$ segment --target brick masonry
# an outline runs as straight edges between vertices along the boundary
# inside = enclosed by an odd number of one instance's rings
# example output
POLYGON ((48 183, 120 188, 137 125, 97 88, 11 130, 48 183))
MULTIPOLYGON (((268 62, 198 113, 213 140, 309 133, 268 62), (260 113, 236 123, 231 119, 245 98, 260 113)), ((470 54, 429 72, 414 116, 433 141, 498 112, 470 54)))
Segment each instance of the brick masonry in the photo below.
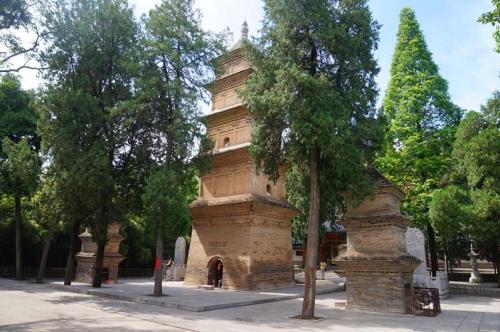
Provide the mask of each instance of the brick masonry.
POLYGON ((403 195, 400 190, 381 175, 376 169, 372 168, 369 174, 377 186, 376 193, 371 197, 367 198, 358 206, 349 205, 346 215, 342 223, 345 227, 347 232, 347 249, 337 262, 345 270, 347 279, 347 309, 400 313, 408 313, 407 303, 413 303, 412 292, 406 290, 412 287, 414 270, 420 261, 407 253, 405 233, 409 221, 400 214, 400 201, 403 195))
POLYGON ((209 263, 215 259, 221 261, 223 265, 222 287, 227 289, 250 290, 286 287, 294 284, 292 261, 291 218, 298 212, 285 202, 285 182, 281 178, 276 184, 262 174, 257 174, 248 150, 251 142, 252 120, 237 93, 253 70, 248 66, 239 43, 229 53, 218 60, 223 72, 211 86, 213 110, 207 117, 208 135, 215 143, 213 163, 213 169, 201 176, 199 197, 190 207, 193 223, 193 227, 184 283, 190 285, 205 285, 211 282, 209 275, 209 263))

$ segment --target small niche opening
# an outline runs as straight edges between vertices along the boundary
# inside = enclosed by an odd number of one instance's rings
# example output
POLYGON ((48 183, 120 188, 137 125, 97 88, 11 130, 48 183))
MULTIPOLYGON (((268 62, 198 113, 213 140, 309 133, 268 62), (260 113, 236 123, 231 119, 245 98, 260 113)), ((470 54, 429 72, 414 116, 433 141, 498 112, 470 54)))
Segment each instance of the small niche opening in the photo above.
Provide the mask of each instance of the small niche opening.
POLYGON ((270 184, 267 184, 266 189, 266 194, 269 196, 271 196, 272 192, 272 189, 270 184))
POLYGON ((230 142, 230 141, 229 137, 225 137, 223 141, 223 147, 228 147, 230 142))

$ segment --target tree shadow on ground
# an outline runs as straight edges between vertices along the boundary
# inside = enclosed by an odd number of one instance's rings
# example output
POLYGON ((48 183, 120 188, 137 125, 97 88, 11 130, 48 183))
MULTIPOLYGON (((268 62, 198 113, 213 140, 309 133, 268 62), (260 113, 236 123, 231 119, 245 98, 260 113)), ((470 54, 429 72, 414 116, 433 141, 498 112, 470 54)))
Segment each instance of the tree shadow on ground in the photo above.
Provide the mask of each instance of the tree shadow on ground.
MULTIPOLYGON (((150 323, 161 324, 173 324, 175 328, 179 328, 205 331, 218 330, 216 326, 225 331, 258 331, 260 327, 264 327, 289 330, 314 330, 335 329, 340 331, 346 328, 361 330, 367 329, 432 330, 446 329, 451 330, 457 329, 463 324, 477 324, 486 318, 494 325, 496 321, 500 327, 500 299, 463 296, 453 296, 442 302, 443 313, 436 317, 419 317, 408 315, 372 313, 348 311, 344 309, 334 309, 334 303, 345 300, 345 292, 341 292, 317 296, 316 315, 327 319, 320 321, 305 321, 288 318, 300 314, 302 299, 297 299, 268 303, 201 312, 190 312, 153 305, 135 303, 87 295, 69 293, 65 295, 53 294, 55 298, 50 297, 45 299, 46 303, 59 304, 66 304, 78 303, 106 312, 129 317, 150 323), (488 308, 490 312, 485 312, 480 308, 488 308)), ((32 288, 20 284, 18 288, 28 288, 30 293, 61 293, 62 291, 50 289, 46 286, 32 288)), ((13 331, 22 331, 14 326, 2 326, 2 330, 13 331)))

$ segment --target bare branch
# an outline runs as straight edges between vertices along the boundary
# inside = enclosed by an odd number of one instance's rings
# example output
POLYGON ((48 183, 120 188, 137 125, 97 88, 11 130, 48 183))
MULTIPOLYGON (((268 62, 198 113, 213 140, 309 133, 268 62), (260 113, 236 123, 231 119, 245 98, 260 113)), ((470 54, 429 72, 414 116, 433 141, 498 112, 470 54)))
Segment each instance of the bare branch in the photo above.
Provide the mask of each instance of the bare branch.
POLYGON ((28 48, 20 50, 20 51, 12 53, 12 54, 1 60, 0 61, 5 63, 6 62, 17 56, 28 53, 35 50, 38 47, 39 43, 39 37, 37 37, 32 46, 28 48))
POLYGON ((37 67, 25 65, 21 65, 21 66, 14 68, 4 69, 0 69, 0 73, 17 72, 18 72, 23 69, 37 70, 40 71, 48 69, 50 67, 37 67))

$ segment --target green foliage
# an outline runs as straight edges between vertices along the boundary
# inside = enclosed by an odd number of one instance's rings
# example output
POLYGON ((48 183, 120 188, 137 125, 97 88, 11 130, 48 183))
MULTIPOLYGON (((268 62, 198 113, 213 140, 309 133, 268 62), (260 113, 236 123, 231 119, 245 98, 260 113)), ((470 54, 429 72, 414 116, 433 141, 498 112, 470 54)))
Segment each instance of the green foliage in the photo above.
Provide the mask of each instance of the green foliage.
POLYGON ((396 46, 391 67, 391 76, 383 103, 382 109, 389 122, 389 127, 386 135, 385 152, 377 159, 377 165, 384 175, 402 188, 405 193, 402 209, 409 216, 415 225, 424 226, 428 220, 428 211, 432 191, 440 187, 443 178, 451 162, 451 151, 456 127, 460 120, 462 111, 450 101, 447 82, 441 77, 428 49, 414 13, 410 8, 404 8, 401 12, 396 46))
POLYGON ((463 185, 468 190, 471 201, 470 212, 473 217, 469 225, 472 233, 478 238, 489 240, 500 237, 500 133, 498 129, 499 118, 497 109, 499 94, 495 93, 483 109, 484 113, 469 112, 462 121, 457 131, 457 137, 453 149, 453 168, 455 180, 463 185))
POLYGON ((194 177, 191 173, 183 177, 176 170, 160 168, 148 177, 143 197, 145 208, 144 217, 151 228, 156 225, 160 225, 162 237, 165 244, 165 251, 173 254, 176 238, 188 234, 190 229, 190 217, 188 209, 189 200, 187 200, 190 195, 196 188, 197 183, 193 181, 194 177))
POLYGON ((18 197, 28 196, 35 190, 38 182, 38 176, 40 169, 40 165, 38 157, 35 151, 32 150, 26 138, 21 139, 18 143, 13 142, 10 138, 6 137, 3 141, 3 150, 6 155, 6 159, 2 160, 0 164, 0 187, 3 192, 18 197))
POLYGON ((489 123, 494 126, 496 125, 497 128, 500 128, 500 91, 495 91, 490 99, 488 99, 485 105, 481 105, 481 111, 484 115, 486 119, 485 120, 489 123))
POLYGON ((280 1, 270 0, 265 2, 265 18, 261 37, 255 44, 246 43, 245 49, 250 63, 258 70, 250 77, 241 93, 254 120, 254 128, 251 151, 257 166, 275 181, 281 175, 282 165, 289 164, 293 179, 288 183, 288 197, 304 214, 308 213, 309 192, 304 186, 309 180, 311 155, 316 148, 320 150, 319 172, 320 196, 325 198, 321 203, 321 214, 325 216, 344 202, 342 193, 349 192, 354 196, 363 196, 367 191, 367 181, 362 175, 367 163, 380 143, 381 134, 379 121, 376 117, 375 103, 377 94, 375 77, 379 70, 372 52, 377 46, 379 25, 374 21, 365 1, 342 1, 338 2, 322 1, 307 2, 301 1, 280 1))
POLYGON ((128 215, 124 222, 121 225, 120 230, 126 235, 120 246, 120 253, 127 258, 125 263, 130 266, 153 266, 154 262, 154 253, 155 237, 154 230, 142 215, 128 215))
MULTIPOLYGON (((341 207, 346 191, 356 200, 367 194, 368 180, 363 173, 380 143, 381 133, 375 107, 377 93, 375 77, 379 70, 372 51, 377 47, 379 26, 373 19, 366 0, 344 1, 266 0, 264 4, 265 15, 261 37, 253 44, 243 40, 244 47, 251 66, 256 69, 240 92, 253 120, 252 144, 250 150, 258 171, 262 170, 272 180, 276 181, 284 172, 283 166, 287 165, 295 173, 290 176, 297 178, 288 187, 291 200, 301 204, 302 214, 308 214, 307 254, 302 318, 314 319, 316 261, 320 218, 341 207), (300 184, 310 183, 308 194, 300 184)), ((299 216, 294 227, 295 235, 303 233, 303 220, 299 216)))
POLYGON ((498 130, 499 116, 498 108, 500 96, 497 91, 482 109, 482 113, 468 112, 460 124, 456 133, 456 140, 453 145, 451 171, 450 179, 452 183, 446 188, 434 191, 432 198, 429 215, 440 236, 447 238, 454 232, 471 235, 478 243, 488 247, 500 237, 500 144, 500 134, 498 130))
POLYGON ((496 48, 495 51, 499 53, 500 53, 500 0, 492 0, 492 3, 494 7, 492 11, 484 13, 479 17, 478 21, 484 24, 490 24, 494 26, 495 28, 494 36, 496 44, 496 48))
POLYGON ((305 243, 307 238, 308 222, 309 196, 309 182, 307 177, 303 176, 304 170, 300 170, 297 166, 293 166, 287 171, 286 178, 286 200, 301 212, 292 219, 292 237, 305 243))
POLYGON ((144 192, 142 196, 144 204, 144 218, 155 230, 160 229, 168 251, 172 250, 177 236, 189 233, 189 215, 187 207, 195 192, 197 183, 193 181, 196 169, 207 168, 213 144, 204 133, 198 99, 206 94, 204 87, 209 82, 214 71, 213 60, 222 53, 224 46, 224 36, 204 32, 201 27, 201 16, 199 11, 194 9, 192 0, 170 0, 162 2, 149 12, 149 17, 144 18, 145 33, 142 41, 143 47, 140 77, 138 81, 138 97, 135 106, 143 112, 147 125, 148 150, 154 162, 148 175, 144 192))
POLYGON ((57 179, 53 176, 43 176, 41 182, 36 191, 33 195, 30 202, 28 214, 30 219, 35 221, 37 225, 41 226, 44 230, 44 232, 49 228, 51 224, 56 224, 56 229, 64 225, 65 216, 63 203, 60 196, 57 191, 58 187, 57 179))
POLYGON ((28 5, 27 1, 23 0, 3 0, 0 9, 0 30, 12 28, 18 28, 26 24, 30 21, 30 15, 27 9, 28 5))
POLYGON ((2 0, 0 7, 0 45, 2 45, 2 51, 0 54, 0 73, 17 72, 23 69, 36 69, 28 62, 36 55, 35 53, 40 43, 40 35, 37 28, 37 23, 33 18, 33 10, 42 4, 37 0, 2 0), (13 59, 24 57, 24 64, 14 67, 10 66, 13 59), (30 43, 27 43, 26 36, 30 37, 34 36, 30 43), (20 34, 24 34, 22 39, 20 34))
POLYGON ((429 205, 429 216, 432 226, 437 232, 440 238, 445 242, 450 242, 456 235, 468 230, 464 229, 463 225, 468 223, 471 217, 469 213, 470 198, 467 192, 458 186, 455 185, 451 185, 445 188, 434 190, 432 194, 432 200, 429 205))
MULTIPOLYGON (((131 200, 130 194, 146 173, 140 171, 146 157, 142 152, 141 120, 136 112, 126 104, 133 98, 132 83, 137 67, 137 42, 138 28, 132 12, 125 0, 87 0, 82 1, 59 1, 52 7, 48 6, 44 11, 44 25, 47 30, 47 46, 40 58, 48 68, 45 76, 51 83, 42 103, 40 127, 44 138, 44 150, 50 157, 52 170, 61 179, 60 193, 71 220, 78 218, 94 227, 94 236, 101 237, 107 224, 114 220, 121 220, 131 200)), ((140 192, 133 192, 136 198, 140 192)))
POLYGON ((488 121, 484 113, 469 112, 464 118, 457 131, 457 137, 453 149, 454 168, 456 175, 466 178, 468 186, 472 188, 489 190, 494 191, 499 191, 500 185, 500 169, 499 164, 500 160, 499 156, 500 146, 500 133, 497 127, 498 118, 493 120, 492 122, 488 121))
MULTIPOLYGON (((27 138, 31 147, 36 148, 38 144, 38 138, 35 132, 37 120, 32 103, 32 96, 27 92, 22 90, 19 78, 12 75, 8 74, 1 77, 0 84, 0 139, 7 137, 17 143, 21 138, 27 138)), ((1 159, 4 155, 0 147, 0 157, 1 159)))

